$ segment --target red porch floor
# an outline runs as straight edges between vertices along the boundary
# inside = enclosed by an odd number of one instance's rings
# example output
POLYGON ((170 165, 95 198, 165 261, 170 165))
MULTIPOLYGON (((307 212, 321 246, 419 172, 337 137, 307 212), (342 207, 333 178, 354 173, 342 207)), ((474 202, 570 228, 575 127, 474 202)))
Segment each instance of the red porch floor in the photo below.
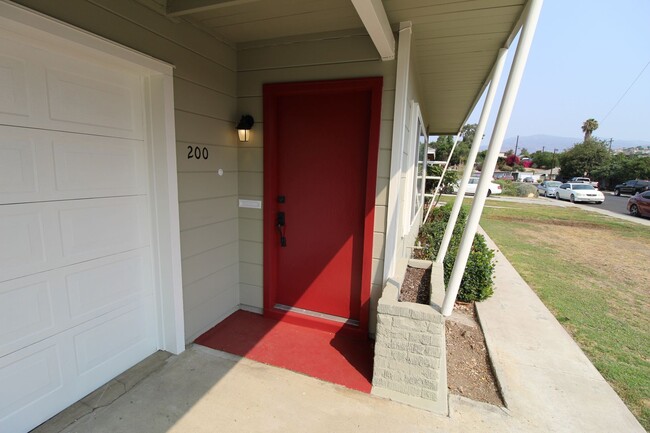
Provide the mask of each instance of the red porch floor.
POLYGON ((272 319, 257 314, 239 310, 196 339, 195 343, 267 364, 291 370, 367 393, 371 390, 373 346, 371 341, 331 332, 323 331, 272 319))

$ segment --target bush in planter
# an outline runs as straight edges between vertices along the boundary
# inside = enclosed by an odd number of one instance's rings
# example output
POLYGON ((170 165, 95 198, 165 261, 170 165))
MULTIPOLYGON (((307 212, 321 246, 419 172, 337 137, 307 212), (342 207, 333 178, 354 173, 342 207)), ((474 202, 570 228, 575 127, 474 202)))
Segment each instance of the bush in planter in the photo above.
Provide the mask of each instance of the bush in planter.
POLYGON ((518 183, 516 189, 517 187, 517 196, 520 197, 531 197, 529 196, 537 197, 538 195, 537 187, 534 185, 527 183, 518 183))
POLYGON ((527 197, 531 194, 537 196, 537 187, 528 183, 515 182, 507 180, 496 180, 495 183, 502 185, 502 195, 505 196, 523 197, 527 197))
MULTIPOLYGON (((465 302, 486 300, 493 294, 494 251, 488 248, 484 236, 480 234, 476 234, 468 260, 467 266, 461 282, 458 299, 465 302)), ((457 248, 446 257, 444 265, 445 273, 445 281, 449 280, 457 252, 457 248)))
MULTIPOLYGON (((488 248, 484 237, 477 233, 474 239, 464 274, 459 288, 458 299, 465 302, 485 300, 493 294, 494 251, 488 248)), ((422 258, 435 261, 452 208, 451 204, 432 210, 431 221, 421 227, 419 237, 422 244, 422 258)), ((449 281, 467 218, 467 207, 462 205, 444 262, 444 273, 445 285, 449 281)))

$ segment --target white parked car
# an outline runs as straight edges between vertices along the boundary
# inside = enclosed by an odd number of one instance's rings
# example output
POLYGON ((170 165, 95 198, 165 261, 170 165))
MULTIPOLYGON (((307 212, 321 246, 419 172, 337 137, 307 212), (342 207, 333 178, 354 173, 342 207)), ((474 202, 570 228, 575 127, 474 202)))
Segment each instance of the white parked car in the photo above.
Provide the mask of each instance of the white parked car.
MULTIPOLYGON (((479 177, 470 177, 468 185, 467 184, 466 194, 475 194, 478 186, 479 181, 479 177)), ((491 181, 487 195, 488 197, 493 194, 501 194, 502 190, 501 185, 491 181)), ((457 191, 460 184, 460 179, 454 190, 457 191)))
POLYGON ((591 184, 581 183, 563 183, 556 191, 556 199, 570 200, 572 202, 592 202, 598 204, 602 204, 604 201, 604 197, 603 193, 595 189, 591 184))

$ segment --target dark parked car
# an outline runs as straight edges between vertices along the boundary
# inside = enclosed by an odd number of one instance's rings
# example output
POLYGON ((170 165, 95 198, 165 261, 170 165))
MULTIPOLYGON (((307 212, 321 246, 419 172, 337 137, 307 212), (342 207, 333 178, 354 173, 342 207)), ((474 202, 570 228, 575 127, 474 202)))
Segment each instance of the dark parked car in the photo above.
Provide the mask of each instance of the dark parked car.
POLYGON ((627 205, 627 209, 630 214, 634 216, 643 216, 650 217, 650 191, 645 191, 647 192, 639 193, 629 198, 627 205))
POLYGON ((650 180, 630 180, 615 186, 615 195, 619 196, 622 194, 629 194, 633 195, 645 191, 650 190, 650 180))

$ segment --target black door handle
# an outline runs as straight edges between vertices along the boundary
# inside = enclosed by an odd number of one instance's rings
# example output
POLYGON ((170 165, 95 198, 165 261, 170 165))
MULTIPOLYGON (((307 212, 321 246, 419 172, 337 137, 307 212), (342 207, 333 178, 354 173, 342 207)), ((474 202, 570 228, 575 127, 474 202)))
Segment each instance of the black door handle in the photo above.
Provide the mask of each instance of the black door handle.
POLYGON ((280 246, 282 247, 286 247, 285 227, 286 225, 285 217, 285 213, 283 212, 278 212, 277 217, 277 226, 276 226, 280 236, 280 246))

